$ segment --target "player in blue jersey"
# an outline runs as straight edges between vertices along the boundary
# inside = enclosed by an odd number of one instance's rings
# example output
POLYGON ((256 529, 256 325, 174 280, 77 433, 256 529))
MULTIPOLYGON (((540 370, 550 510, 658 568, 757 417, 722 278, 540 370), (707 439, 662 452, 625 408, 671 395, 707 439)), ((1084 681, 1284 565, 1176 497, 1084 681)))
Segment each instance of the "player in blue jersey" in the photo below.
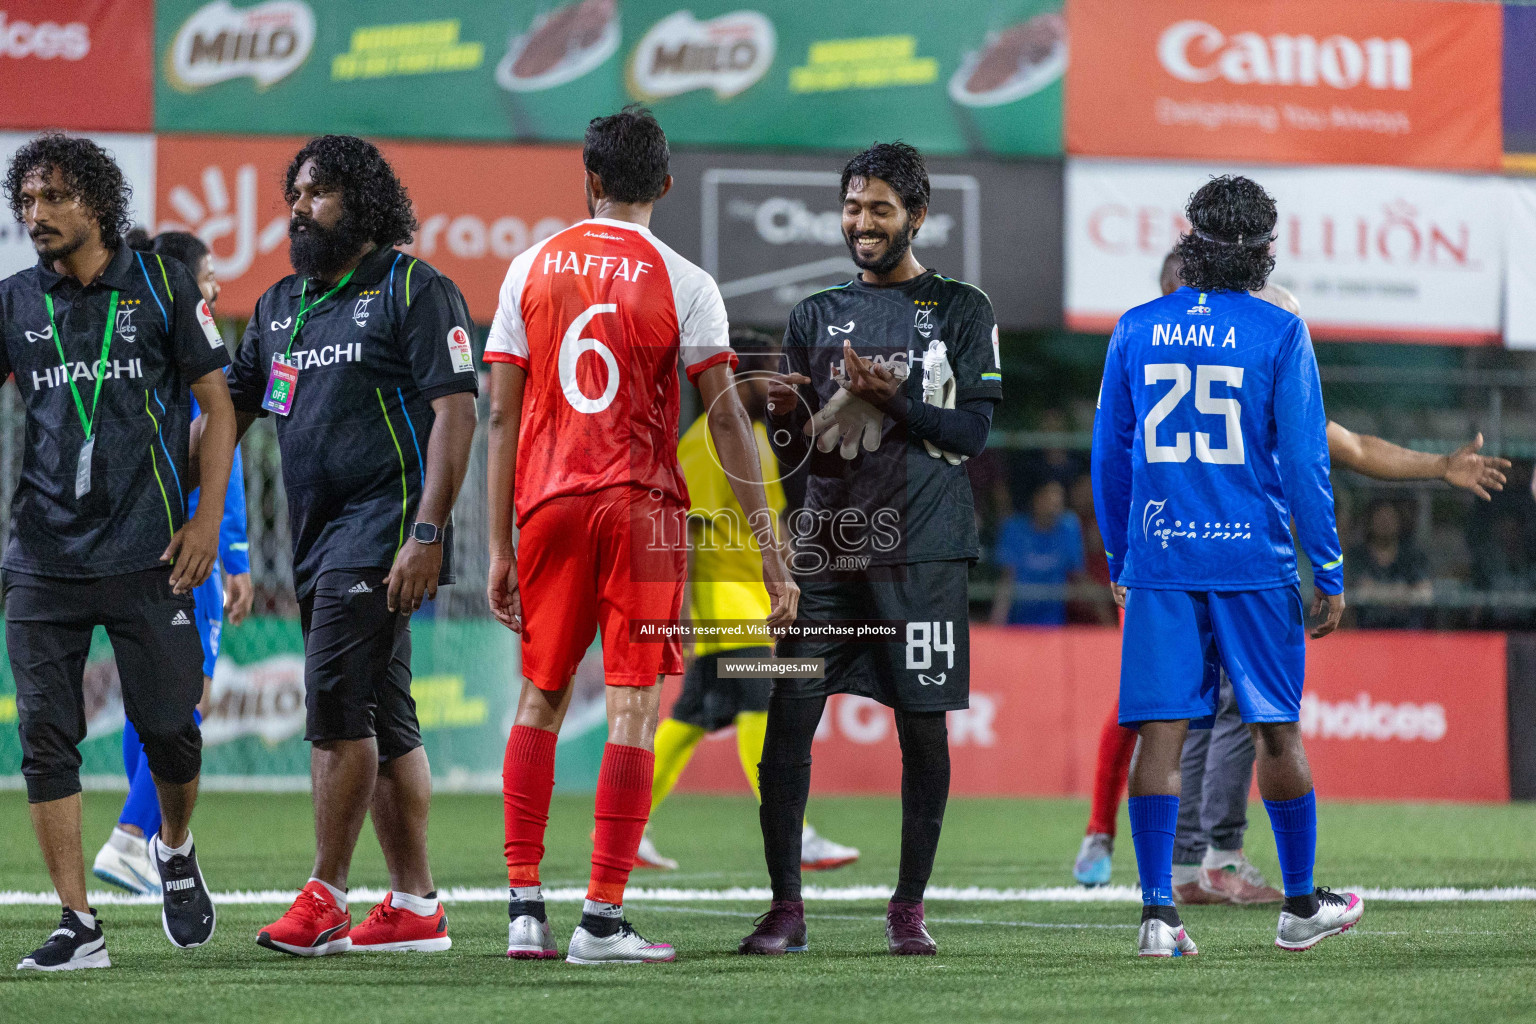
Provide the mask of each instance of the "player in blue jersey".
POLYGON ((1277 213, 1273 199, 1249 178, 1215 178, 1193 194, 1185 214, 1192 228, 1178 243, 1185 287, 1123 315, 1111 336, 1094 430, 1093 471, 1095 502, 1116 594, 1126 611, 1120 693, 1120 722, 1138 729, 1141 741, 1129 781, 1129 808, 1144 902, 1138 952, 1146 957, 1196 954, 1172 901, 1172 856, 1179 802, 1181 750, 1189 724, 1208 725, 1216 711, 1220 671, 1229 674, 1240 713, 1256 737, 1258 784, 1275 833, 1285 895, 1275 943, 1297 951, 1355 925, 1364 910, 1360 897, 1314 887, 1312 875, 1316 837, 1316 800, 1298 725, 1307 633, 1290 524, 1314 567, 1313 638, 1333 632, 1343 615, 1342 561, 1333 508, 1326 429, 1319 377, 1307 327, 1296 315, 1247 293, 1262 289, 1275 262, 1270 250, 1277 213))
MULTIPOLYGON (((220 569, 193 591, 194 607, 192 622, 199 634, 203 650, 203 705, 207 702, 219 646, 221 628, 226 613, 231 623, 238 626, 250 611, 253 597, 249 565, 245 492, 241 454, 236 447, 226 494, 219 541, 220 569)), ((147 837, 157 834, 160 826, 160 811, 153 779, 139 737, 131 722, 124 722, 123 756, 130 787, 116 828, 95 859, 92 872, 100 879, 135 893, 154 894, 161 889, 148 852, 147 837)), ((192 273, 211 311, 220 292, 205 243, 185 232, 164 232, 151 241, 142 229, 135 228, 124 238, 128 246, 178 260, 192 273)), ((188 517, 195 513, 200 492, 194 489, 188 497, 188 517)), ((201 412, 193 400, 190 416, 194 422, 201 412)))

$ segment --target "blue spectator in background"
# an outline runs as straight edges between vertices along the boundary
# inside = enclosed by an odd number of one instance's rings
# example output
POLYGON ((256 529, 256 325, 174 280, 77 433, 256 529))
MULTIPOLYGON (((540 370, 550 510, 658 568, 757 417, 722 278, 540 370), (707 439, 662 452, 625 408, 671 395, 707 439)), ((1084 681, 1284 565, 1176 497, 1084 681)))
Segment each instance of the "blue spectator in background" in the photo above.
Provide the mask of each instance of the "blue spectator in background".
POLYGON ((994 599, 991 621, 996 624, 1063 625, 1066 620, 1065 595, 1045 596, 1031 590, 1038 586, 1059 586, 1086 580, 1082 531, 1077 516, 1066 508, 1066 492, 1061 482, 1048 478, 1032 491, 1027 514, 1014 514, 1001 525, 995 546, 995 560, 1003 571, 994 599))

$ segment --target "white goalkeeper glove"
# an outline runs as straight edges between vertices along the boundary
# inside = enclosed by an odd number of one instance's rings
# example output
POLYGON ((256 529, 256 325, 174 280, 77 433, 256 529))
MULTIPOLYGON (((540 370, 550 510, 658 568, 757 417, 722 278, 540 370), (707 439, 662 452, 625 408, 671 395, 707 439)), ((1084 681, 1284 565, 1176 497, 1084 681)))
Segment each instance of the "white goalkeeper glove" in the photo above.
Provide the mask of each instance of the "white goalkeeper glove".
POLYGON ((877 450, 880 444, 884 423, 883 412, 844 389, 840 388, 830 401, 815 413, 804 429, 806 434, 814 438, 818 449, 823 452, 829 452, 836 446, 843 460, 851 460, 858 456, 860 447, 871 452, 877 450))
MULTIPOLYGON (((941 340, 933 340, 929 345, 923 359, 923 398, 925 403, 940 408, 955 409, 956 382, 947 357, 947 348, 941 340)), ((932 459, 942 457, 952 465, 960 465, 967 458, 940 449, 928 441, 923 440, 925 448, 932 459)))

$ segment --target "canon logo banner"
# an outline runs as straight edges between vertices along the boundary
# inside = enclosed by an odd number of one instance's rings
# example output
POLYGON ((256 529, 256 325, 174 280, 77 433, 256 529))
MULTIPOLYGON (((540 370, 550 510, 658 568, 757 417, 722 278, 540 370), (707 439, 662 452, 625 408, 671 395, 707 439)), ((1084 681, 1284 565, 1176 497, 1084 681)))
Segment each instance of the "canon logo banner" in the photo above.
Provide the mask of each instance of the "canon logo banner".
POLYGON ((1338 34, 1319 40, 1307 35, 1264 35, 1251 31, 1240 31, 1228 37, 1215 26, 1200 20, 1184 20, 1171 25, 1160 35, 1157 52, 1160 63, 1176 79, 1197 84, 1221 78, 1234 84, 1330 86, 1336 89, 1351 89, 1363 84, 1372 89, 1409 90, 1412 84, 1412 48, 1405 39, 1374 37, 1359 41, 1338 34))
POLYGON ((1067 71, 1066 150, 1073 155, 1311 164, 1396 165, 1432 168, 1490 170, 1502 165, 1499 56, 1502 27, 1499 5, 1423 0, 1297 0, 1260 4, 1237 0, 1068 0, 1066 10, 1073 57, 1067 71))

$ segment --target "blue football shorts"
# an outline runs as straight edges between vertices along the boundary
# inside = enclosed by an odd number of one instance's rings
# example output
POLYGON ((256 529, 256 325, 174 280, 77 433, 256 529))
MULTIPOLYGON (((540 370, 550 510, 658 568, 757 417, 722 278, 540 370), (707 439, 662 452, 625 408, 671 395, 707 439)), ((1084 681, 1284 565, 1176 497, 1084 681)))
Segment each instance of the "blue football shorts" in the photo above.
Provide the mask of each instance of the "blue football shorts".
POLYGON ((215 568, 204 583, 194 589, 194 620, 202 644, 203 656, 202 674, 208 678, 213 676, 218 654, 223 614, 223 595, 221 570, 215 568))
POLYGON ((1127 591, 1120 688, 1119 722, 1129 727, 1145 721, 1189 720, 1193 728, 1209 728, 1218 707, 1220 671, 1226 668, 1243 722, 1298 722, 1304 675, 1306 628, 1299 588, 1292 586, 1257 591, 1216 592, 1134 589, 1127 591))

